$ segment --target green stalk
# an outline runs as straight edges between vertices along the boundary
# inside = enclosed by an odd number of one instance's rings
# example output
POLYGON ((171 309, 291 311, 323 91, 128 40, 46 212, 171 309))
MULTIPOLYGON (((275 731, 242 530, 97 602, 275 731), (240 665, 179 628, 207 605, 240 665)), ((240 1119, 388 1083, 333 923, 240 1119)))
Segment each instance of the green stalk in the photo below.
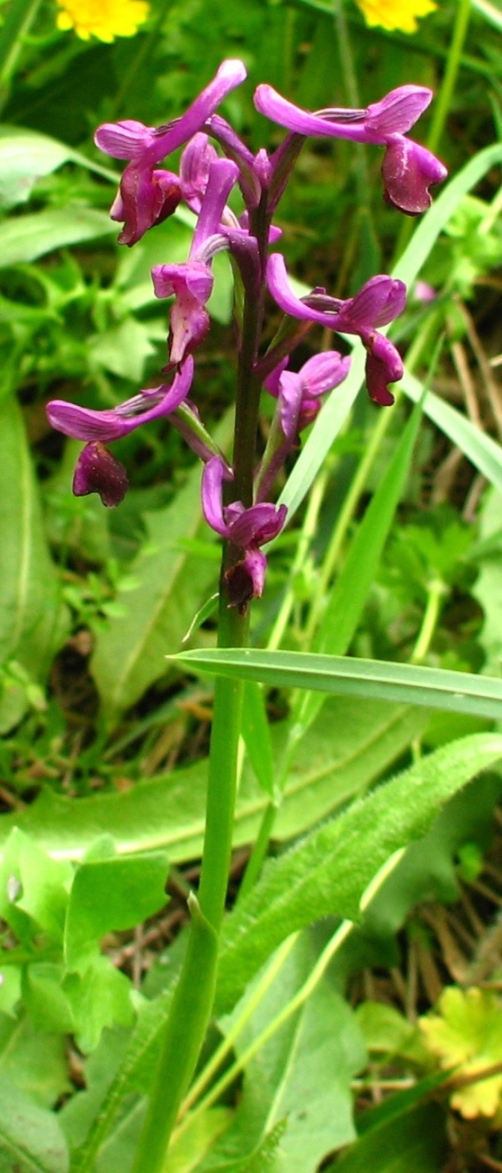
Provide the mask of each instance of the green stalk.
MULTIPOLYGON (((217 969, 219 934, 224 913, 231 851, 237 781, 243 682, 221 678, 216 682, 209 765, 205 832, 199 893, 189 900, 191 923, 187 949, 180 978, 164 1029, 160 1059, 153 1083, 145 1121, 140 1136, 132 1173, 161 1173, 180 1106, 193 1076, 204 1040, 213 1004, 217 969)), ((246 290, 243 319, 243 340, 239 356, 234 443, 234 478, 231 487, 234 499, 250 505, 252 501, 256 435, 261 384, 254 371, 262 327, 264 287, 262 280, 260 294, 246 290)), ((247 644, 249 615, 229 606, 225 573, 241 557, 241 551, 225 542, 222 563, 218 641, 218 647, 243 647, 247 644)), ((254 212, 252 229, 258 238, 263 272, 268 240, 268 220, 264 204, 254 212)))

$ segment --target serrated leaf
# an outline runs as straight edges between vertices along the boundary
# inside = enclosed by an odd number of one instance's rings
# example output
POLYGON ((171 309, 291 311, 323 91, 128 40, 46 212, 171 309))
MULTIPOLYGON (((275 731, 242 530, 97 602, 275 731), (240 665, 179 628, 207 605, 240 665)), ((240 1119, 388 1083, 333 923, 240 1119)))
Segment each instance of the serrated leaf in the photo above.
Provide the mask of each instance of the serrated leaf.
POLYGON ((251 977, 273 951, 290 933, 323 916, 330 915, 358 919, 361 897, 373 877, 392 853, 425 833, 440 805, 483 769, 494 763, 502 754, 502 737, 494 734, 479 734, 464 738, 439 749, 369 795, 366 799, 354 802, 349 809, 306 836, 278 859, 268 861, 253 891, 241 901, 224 923, 219 966, 217 1005, 220 1011, 230 1007, 251 977))
POLYGON ((397 663, 287 651, 272 651, 257 649, 223 649, 215 648, 183 652, 171 658, 200 672, 231 678, 260 681, 272 687, 312 689, 327 693, 337 693, 377 700, 399 702, 498 719, 502 718, 502 680, 466 673, 397 663))
POLYGON ((75 1024, 74 1031, 78 1045, 85 1054, 91 1051, 98 1045, 103 1029, 117 1026, 131 1026, 134 1019, 134 1011, 131 999, 131 985, 126 976, 114 967, 108 957, 97 955, 83 974, 71 973, 66 976, 63 983, 63 991, 70 1004, 75 1024))
MULTIPOLYGON (((476 988, 462 990, 452 986, 444 990, 437 1005, 437 1013, 431 1013, 421 1018, 419 1023, 423 1038, 429 1051, 438 1058, 442 1067, 448 1069, 459 1066, 462 1076, 475 1076, 483 1070, 502 1063, 502 1021, 500 1000, 493 992, 476 988)), ((479 1116, 493 1117, 499 1108, 502 1094, 502 1073, 483 1080, 473 1078, 472 1084, 461 1088, 451 1096, 452 1106, 469 1120, 479 1116)))
POLYGON ((100 939, 108 932, 126 930, 157 912, 166 903, 165 886, 168 874, 168 858, 164 852, 154 852, 135 856, 87 861, 77 867, 70 894, 65 927, 65 957, 68 968, 82 973, 97 951, 100 939))
MULTIPOLYGON (((21 411, 15 399, 7 398, 0 405, 0 497, 4 503, 0 528, 0 538, 2 550, 2 573, 0 577, 0 665, 14 657, 35 680, 43 681, 55 652, 62 642, 66 627, 66 614, 62 607, 59 581, 44 537, 43 518, 21 411)), ((6 731, 15 716, 8 696, 4 710, 0 699, 0 731, 6 731)), ((26 704, 26 699, 20 696, 19 718, 26 704)))

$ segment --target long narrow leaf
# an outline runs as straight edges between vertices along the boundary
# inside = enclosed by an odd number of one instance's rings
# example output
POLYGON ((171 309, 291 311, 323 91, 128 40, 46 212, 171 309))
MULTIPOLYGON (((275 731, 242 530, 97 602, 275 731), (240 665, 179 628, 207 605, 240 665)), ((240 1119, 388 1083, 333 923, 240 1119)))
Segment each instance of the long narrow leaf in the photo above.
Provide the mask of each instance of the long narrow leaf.
MULTIPOLYGON (((369 590, 375 578, 381 556, 406 480, 421 416, 421 409, 417 406, 404 430, 384 476, 363 518, 337 581, 331 592, 323 619, 312 648, 314 652, 333 655, 345 655, 357 628, 369 590)), ((295 713, 295 725, 304 729, 312 722, 324 700, 318 691, 302 695, 295 713)))
POLYGON ((262 681, 269 686, 316 689, 328 693, 358 696, 384 701, 395 701, 497 719, 502 718, 502 680, 466 673, 396 663, 286 651, 272 651, 253 649, 207 649, 187 652, 172 658, 202 673, 262 681))

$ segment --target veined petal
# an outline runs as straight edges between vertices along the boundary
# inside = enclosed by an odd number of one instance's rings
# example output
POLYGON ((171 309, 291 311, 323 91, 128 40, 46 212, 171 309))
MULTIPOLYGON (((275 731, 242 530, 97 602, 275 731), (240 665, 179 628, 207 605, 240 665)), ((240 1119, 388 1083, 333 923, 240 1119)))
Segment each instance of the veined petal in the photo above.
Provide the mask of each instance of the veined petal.
POLYGON ((206 190, 211 165, 218 157, 216 150, 209 141, 207 134, 199 132, 189 141, 182 154, 180 162, 180 175, 183 197, 187 204, 198 213, 200 209, 200 202, 206 190))
POLYGON ((368 392, 373 401, 382 406, 391 406, 394 402, 394 398, 387 385, 401 379, 403 374, 403 363, 399 353, 390 341, 382 335, 375 333, 362 339, 367 349, 366 370, 366 380, 368 392))
POLYGON ((131 160, 140 159, 144 152, 151 144, 154 134, 154 128, 146 126, 137 120, 124 120, 116 123, 106 123, 99 126, 94 135, 94 142, 103 152, 114 158, 131 160))
POLYGON ((379 101, 368 106, 366 110, 365 125, 370 129, 388 135, 399 133, 404 134, 412 127, 431 102, 433 95, 432 91, 426 87, 411 85, 405 85, 392 90, 379 101))
POLYGON ((350 356, 342 356, 338 351, 326 351, 315 355, 304 364, 299 373, 304 394, 315 397, 322 395, 338 386, 346 378, 350 368, 351 362, 350 356))
POLYGON ((247 70, 240 60, 228 59, 222 63, 213 79, 181 117, 166 125, 158 128, 147 127, 133 120, 125 120, 118 123, 106 123, 99 127, 95 136, 95 141, 99 148, 113 157, 141 161, 146 165, 153 166, 179 147, 189 141, 202 127, 228 93, 247 78, 247 70))
POLYGON ((343 304, 340 310, 338 328, 342 331, 351 332, 366 328, 372 329, 391 323, 403 310, 406 303, 406 287, 402 281, 393 279, 386 275, 377 275, 369 280, 355 296, 343 304))

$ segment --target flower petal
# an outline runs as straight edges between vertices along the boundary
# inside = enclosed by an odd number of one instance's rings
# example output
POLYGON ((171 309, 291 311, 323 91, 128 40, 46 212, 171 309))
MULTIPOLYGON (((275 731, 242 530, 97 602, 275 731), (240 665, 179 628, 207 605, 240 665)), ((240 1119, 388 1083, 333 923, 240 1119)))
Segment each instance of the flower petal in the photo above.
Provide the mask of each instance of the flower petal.
POLYGON ((100 442, 94 442, 87 445, 81 452, 76 465, 73 481, 73 493, 77 496, 84 496, 96 491, 106 507, 116 507, 123 499, 128 487, 128 478, 125 470, 118 460, 100 442))

